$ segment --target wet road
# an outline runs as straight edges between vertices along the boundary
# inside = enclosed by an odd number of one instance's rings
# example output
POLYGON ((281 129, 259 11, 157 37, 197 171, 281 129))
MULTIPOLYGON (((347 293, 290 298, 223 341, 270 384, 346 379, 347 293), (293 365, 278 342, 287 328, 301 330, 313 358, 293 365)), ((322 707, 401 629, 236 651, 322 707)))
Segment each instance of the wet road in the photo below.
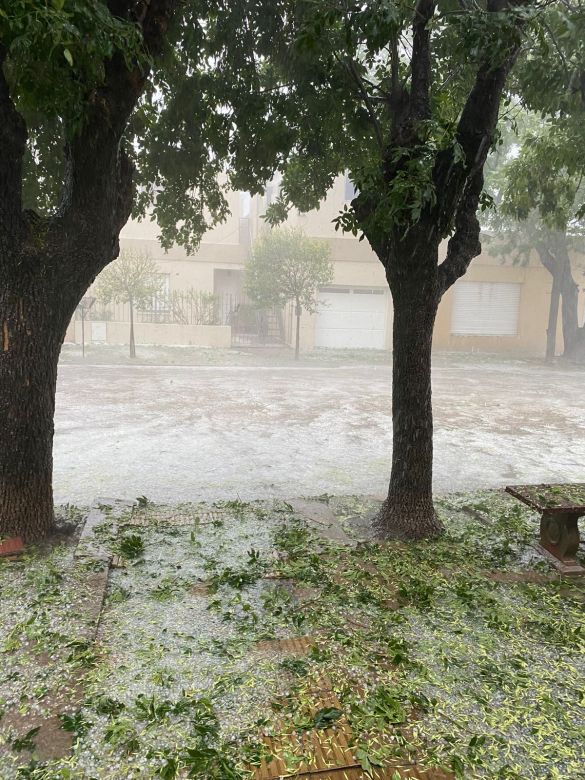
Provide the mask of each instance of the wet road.
MULTIPOLYGON (((137 366, 64 365, 59 368, 55 444, 55 501, 87 504, 99 495, 133 498, 143 494, 156 501, 205 500, 330 493, 385 493, 391 454, 390 368, 383 365, 354 365, 345 367, 137 366)), ((440 492, 526 481, 585 481, 585 430, 584 373, 515 362, 442 363, 434 369, 435 441, 435 489, 440 492)))

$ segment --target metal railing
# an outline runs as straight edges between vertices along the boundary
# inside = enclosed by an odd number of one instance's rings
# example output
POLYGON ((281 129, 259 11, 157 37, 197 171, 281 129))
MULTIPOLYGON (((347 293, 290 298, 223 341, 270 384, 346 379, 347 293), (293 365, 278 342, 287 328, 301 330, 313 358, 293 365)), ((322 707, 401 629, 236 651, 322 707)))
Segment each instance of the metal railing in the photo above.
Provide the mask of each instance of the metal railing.
MULTIPOLYGON (((222 307, 222 297, 205 291, 188 290, 175 292, 168 294, 158 294, 147 300, 142 300, 134 304, 134 317, 136 322, 191 325, 212 325, 223 324, 219 321, 222 307)), ((96 321, 130 322, 130 307, 128 303, 115 303, 103 304, 97 300, 87 318, 96 321)))
MULTIPOLYGON (((232 344, 246 346, 283 343, 286 335, 285 318, 282 310, 276 307, 269 309, 258 309, 252 301, 244 294, 214 294, 203 291, 190 290, 156 295, 146 301, 141 301, 134 306, 134 321, 140 323, 190 325, 226 325, 232 328, 232 344)), ((86 313, 86 320, 130 323, 130 308, 129 303, 103 304, 96 300, 94 306, 86 313)), ((80 314, 76 312, 76 318, 80 319, 80 314)))

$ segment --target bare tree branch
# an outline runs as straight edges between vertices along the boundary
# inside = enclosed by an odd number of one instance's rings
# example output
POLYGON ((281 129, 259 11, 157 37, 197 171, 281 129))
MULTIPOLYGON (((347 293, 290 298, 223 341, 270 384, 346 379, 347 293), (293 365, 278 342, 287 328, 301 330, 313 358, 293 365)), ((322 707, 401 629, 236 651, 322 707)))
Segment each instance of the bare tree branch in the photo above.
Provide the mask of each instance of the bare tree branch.
POLYGON ((391 68, 391 94, 393 97, 397 93, 399 86, 399 72, 400 60, 398 50, 398 37, 396 34, 392 40, 390 56, 391 68))

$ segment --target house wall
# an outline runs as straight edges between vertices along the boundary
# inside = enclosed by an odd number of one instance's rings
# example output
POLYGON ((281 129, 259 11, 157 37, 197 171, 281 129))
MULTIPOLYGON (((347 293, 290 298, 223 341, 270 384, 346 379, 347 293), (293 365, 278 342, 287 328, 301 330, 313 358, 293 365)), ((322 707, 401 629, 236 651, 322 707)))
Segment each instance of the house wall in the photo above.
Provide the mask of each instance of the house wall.
MULTIPOLYGON (((152 323, 135 323, 134 328, 136 345, 179 346, 192 345, 219 348, 229 348, 231 344, 231 328, 227 326, 187 325, 152 323)), ((85 321, 85 344, 98 343, 104 343, 101 337, 102 333, 105 337, 105 343, 115 345, 129 344, 129 323, 108 321, 103 323, 94 323, 85 321), (94 341, 92 334, 92 325, 99 325, 100 337, 94 341)), ((75 321, 74 336, 75 343, 82 344, 81 321, 75 321)))
MULTIPOLYGON (((247 200, 239 193, 229 193, 231 212, 226 222, 214 228, 206 234, 197 252, 189 257, 183 248, 174 246, 167 252, 158 244, 156 223, 130 221, 121 232, 121 248, 135 248, 149 251, 160 267, 160 272, 169 275, 169 287, 172 292, 190 289, 218 293, 224 292, 230 276, 215 271, 243 271, 249 254, 250 242, 267 227, 262 217, 266 209, 266 198, 261 195, 247 200)), ((526 266, 517 266, 485 251, 474 259, 467 274, 457 284, 469 282, 515 282, 521 284, 518 314, 518 333, 514 336, 455 335, 451 333, 455 287, 447 291, 439 307, 434 336, 434 348, 439 349, 469 351, 502 352, 540 357, 544 354, 552 278, 534 255, 526 266)), ((334 271, 333 285, 353 288, 366 287, 387 289, 384 269, 367 242, 335 231, 333 221, 343 207, 345 200, 345 177, 339 176, 319 209, 301 215, 293 209, 287 223, 301 227, 307 235, 326 239, 330 245, 334 271)), ((204 343, 197 339, 211 342, 216 338, 224 345, 227 337, 176 330, 184 326, 137 323, 143 343, 204 343)), ((302 314, 301 347, 308 349, 314 347, 317 316, 302 314)), ((392 298, 387 292, 386 348, 390 350, 392 342, 392 298)), ((124 324, 108 323, 108 338, 124 341, 124 324)), ((294 320, 288 311, 285 315, 288 344, 294 344, 294 320)), ((575 275, 581 288, 585 287, 585 278, 582 271, 583 259, 575 257, 575 275)), ((558 351, 562 350, 561 326, 558 322, 558 351)), ((585 295, 580 293, 580 311, 583 318, 585 295)), ((243 276, 234 276, 238 284, 243 284, 243 276)), ((444 258, 446 245, 440 251, 444 258)))
MULTIPOLYGON (((544 355, 552 283, 550 275, 533 255, 525 267, 502 262, 501 258, 490 256, 485 252, 473 261, 467 274, 455 284, 470 282, 504 282, 521 284, 518 318, 518 331, 516 336, 464 336, 451 334, 451 323, 455 286, 445 294, 439 308, 435 329, 434 344, 436 348, 452 350, 514 353, 519 355, 540 357, 544 355)), ((582 290, 585 280, 575 257, 574 268, 575 277, 582 290)), ((562 352, 562 328, 560 313, 557 328, 557 351, 562 352)), ((582 322, 585 297, 581 291, 580 302, 580 314, 582 322)))

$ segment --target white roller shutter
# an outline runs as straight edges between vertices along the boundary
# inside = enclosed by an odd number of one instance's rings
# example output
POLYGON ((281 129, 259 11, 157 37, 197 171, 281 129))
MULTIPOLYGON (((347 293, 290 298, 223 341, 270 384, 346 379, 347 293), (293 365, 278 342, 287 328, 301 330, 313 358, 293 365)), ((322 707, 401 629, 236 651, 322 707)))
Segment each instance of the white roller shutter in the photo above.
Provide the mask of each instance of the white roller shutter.
POLYGON ((483 282, 460 281, 455 286, 452 312, 451 331, 452 335, 516 336, 518 332, 518 318, 521 284, 517 283, 483 282))

